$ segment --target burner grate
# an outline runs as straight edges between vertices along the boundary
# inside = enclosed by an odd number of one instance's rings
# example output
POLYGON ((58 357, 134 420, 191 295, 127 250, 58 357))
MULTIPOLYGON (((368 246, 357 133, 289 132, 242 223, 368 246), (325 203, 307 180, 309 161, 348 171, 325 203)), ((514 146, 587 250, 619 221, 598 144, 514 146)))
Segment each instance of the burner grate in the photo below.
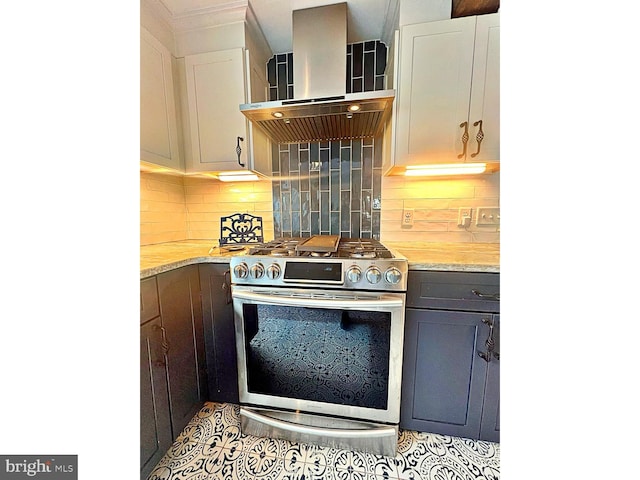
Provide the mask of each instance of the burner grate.
POLYGON ((393 258, 393 254, 377 240, 369 239, 349 239, 351 238, 340 239, 335 250, 330 251, 326 248, 319 248, 317 251, 307 247, 300 248, 301 245, 309 244, 309 238, 280 238, 252 248, 248 252, 249 255, 256 255, 280 257, 303 257, 326 258, 357 258, 362 259, 389 258, 393 258))

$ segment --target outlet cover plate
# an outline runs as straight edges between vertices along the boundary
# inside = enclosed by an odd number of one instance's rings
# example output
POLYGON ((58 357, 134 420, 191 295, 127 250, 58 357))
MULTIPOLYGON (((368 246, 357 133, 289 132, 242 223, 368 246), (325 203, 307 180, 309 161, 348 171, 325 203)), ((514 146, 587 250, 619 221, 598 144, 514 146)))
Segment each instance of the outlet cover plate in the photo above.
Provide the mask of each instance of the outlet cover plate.
POLYGON ((403 208, 402 219, 402 225, 405 226, 412 226, 414 223, 414 209, 410 208, 412 209, 405 208, 404 210, 403 208))

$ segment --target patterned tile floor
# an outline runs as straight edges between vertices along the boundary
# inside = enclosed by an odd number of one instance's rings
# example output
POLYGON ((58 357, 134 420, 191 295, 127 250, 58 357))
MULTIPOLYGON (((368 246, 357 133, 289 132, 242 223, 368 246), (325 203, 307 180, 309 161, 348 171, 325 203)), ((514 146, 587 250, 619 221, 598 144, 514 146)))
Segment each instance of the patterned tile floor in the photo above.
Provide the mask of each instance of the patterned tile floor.
POLYGON ((398 453, 395 458, 244 435, 240 433, 239 406, 228 404, 207 403, 193 418, 149 476, 149 480, 241 480, 372 480, 395 479, 434 480, 498 480, 500 468, 500 445, 495 443, 401 430, 398 443, 398 453))

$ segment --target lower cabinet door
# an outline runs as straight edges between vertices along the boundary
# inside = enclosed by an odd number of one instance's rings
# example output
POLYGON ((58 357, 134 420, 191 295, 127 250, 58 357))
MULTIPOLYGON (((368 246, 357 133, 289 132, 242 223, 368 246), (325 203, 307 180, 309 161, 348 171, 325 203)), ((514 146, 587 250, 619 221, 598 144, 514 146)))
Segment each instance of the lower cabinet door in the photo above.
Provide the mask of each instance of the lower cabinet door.
POLYGON ((443 311, 406 308, 401 420, 400 426, 407 429, 477 439, 480 429, 487 364, 476 352, 476 346, 481 336, 482 320, 487 314, 471 312, 443 311))
POLYGON ((199 264, 202 295, 202 302, 204 333, 208 379, 209 400, 217 402, 239 403, 239 398, 237 372, 237 363, 233 307, 231 301, 229 269, 229 264, 199 264))
POLYGON ((198 265, 191 265, 157 275, 160 309, 167 345, 166 359, 172 429, 175 440, 194 415, 200 410, 207 396, 206 371, 198 265))
POLYGON ((480 434, 480 439, 495 442, 500 442, 500 366, 499 315, 494 315, 493 319, 494 323, 494 327, 495 353, 489 362, 485 389, 485 395, 480 434))
POLYGON ((157 318, 142 325, 140 339, 141 368, 140 373, 140 457, 141 479, 146 479, 151 471, 172 444, 172 435, 170 419, 169 400, 164 359, 162 345, 161 318, 157 318))

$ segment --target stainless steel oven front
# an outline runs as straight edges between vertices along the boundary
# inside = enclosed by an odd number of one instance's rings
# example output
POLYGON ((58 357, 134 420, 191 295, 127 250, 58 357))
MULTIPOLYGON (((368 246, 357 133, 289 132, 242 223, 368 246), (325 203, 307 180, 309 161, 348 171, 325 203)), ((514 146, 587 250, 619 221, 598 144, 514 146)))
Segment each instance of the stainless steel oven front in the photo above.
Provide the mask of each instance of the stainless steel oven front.
POLYGON ((238 360, 238 376, 242 426, 255 434, 361 450, 395 456, 399 420, 404 324, 405 293, 340 290, 317 288, 276 288, 257 286, 234 285, 232 289, 238 360))

